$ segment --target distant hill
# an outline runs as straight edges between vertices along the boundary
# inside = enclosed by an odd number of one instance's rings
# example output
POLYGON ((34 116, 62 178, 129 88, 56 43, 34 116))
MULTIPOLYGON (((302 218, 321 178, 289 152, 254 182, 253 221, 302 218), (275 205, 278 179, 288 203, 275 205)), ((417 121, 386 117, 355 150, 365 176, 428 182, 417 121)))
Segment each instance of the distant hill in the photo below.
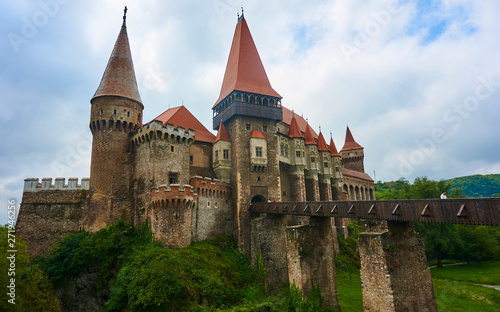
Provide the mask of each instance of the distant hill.
POLYGON ((487 175, 476 175, 460 177, 449 179, 444 181, 451 183, 453 185, 453 189, 457 188, 461 188, 463 194, 469 197, 500 197, 500 174, 491 174, 487 175))

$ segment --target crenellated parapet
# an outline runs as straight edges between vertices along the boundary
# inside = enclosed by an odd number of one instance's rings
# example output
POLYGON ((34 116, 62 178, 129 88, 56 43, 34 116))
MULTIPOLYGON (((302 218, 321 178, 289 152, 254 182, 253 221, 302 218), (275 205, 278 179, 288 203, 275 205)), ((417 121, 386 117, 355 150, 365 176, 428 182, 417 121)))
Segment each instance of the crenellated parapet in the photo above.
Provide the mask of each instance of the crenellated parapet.
POLYGON ((192 177, 190 183, 194 189, 198 197, 206 197, 211 198, 209 197, 226 200, 230 198, 230 192, 231 188, 229 184, 217 179, 213 179, 206 177, 194 176, 196 177, 192 177))
POLYGON ((65 182, 65 178, 56 178, 54 184, 52 184, 52 178, 42 178, 40 183, 38 178, 29 178, 24 180, 24 187, 23 192, 33 192, 53 190, 89 190, 89 186, 90 178, 82 178, 80 185, 78 182, 78 178, 69 178, 67 185, 65 182))
POLYGON ((185 129, 184 127, 180 126, 175 127, 175 125, 168 123, 164 124, 158 120, 154 120, 139 128, 139 129, 131 134, 131 141, 133 145, 137 145, 152 141, 153 140, 164 140, 170 142, 170 143, 187 144, 189 145, 193 143, 195 138, 195 130, 191 129, 185 129))
POLYGON ((198 198, 197 194, 195 194, 193 186, 187 185, 172 184, 168 186, 164 185, 151 189, 151 201, 154 211, 162 208, 193 208, 195 205, 198 198))

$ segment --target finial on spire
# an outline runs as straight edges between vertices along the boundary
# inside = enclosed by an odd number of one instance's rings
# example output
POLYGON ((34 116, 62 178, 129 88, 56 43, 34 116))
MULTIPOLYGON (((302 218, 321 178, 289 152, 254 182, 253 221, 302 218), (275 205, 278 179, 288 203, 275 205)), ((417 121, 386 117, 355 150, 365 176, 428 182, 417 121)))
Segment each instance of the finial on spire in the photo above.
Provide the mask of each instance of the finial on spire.
POLYGON ((331 140, 333 138, 332 133, 330 130, 330 134, 331 140))
POLYGON ((126 20, 126 14, 128 10, 126 5, 124 8, 123 22, 127 21, 126 20))
POLYGON ((292 118, 294 118, 294 109, 292 109, 292 118))
POLYGON ((321 126, 319 126, 319 131, 321 134, 321 126))
POLYGON ((238 17, 238 22, 242 19, 244 18, 244 11, 242 6, 241 9, 241 16, 238 11, 237 15, 238 17))

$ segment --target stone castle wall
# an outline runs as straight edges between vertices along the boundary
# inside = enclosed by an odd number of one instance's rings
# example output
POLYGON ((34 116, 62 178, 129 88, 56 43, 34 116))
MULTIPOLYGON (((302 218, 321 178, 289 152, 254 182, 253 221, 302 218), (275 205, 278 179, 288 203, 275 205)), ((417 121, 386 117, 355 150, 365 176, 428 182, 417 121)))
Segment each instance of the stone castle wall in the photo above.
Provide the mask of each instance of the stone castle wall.
POLYGON ((231 190, 229 184, 217 180, 213 180, 209 178, 193 177, 190 184, 192 185, 198 197, 197 204, 192 214, 192 230, 193 240, 196 241, 211 239, 221 235, 233 235, 233 217, 231 201, 231 190))
POLYGON ((57 179, 54 185, 51 184, 51 179, 42 179, 42 184, 38 183, 38 179, 25 179, 25 188, 16 225, 16 234, 27 242, 30 256, 43 255, 47 255, 50 251, 50 247, 65 236, 79 231, 84 228, 84 221, 85 215, 83 206, 88 194, 88 179, 82 179, 82 184, 79 185, 77 179, 70 179, 68 185, 64 185, 64 179, 57 179))

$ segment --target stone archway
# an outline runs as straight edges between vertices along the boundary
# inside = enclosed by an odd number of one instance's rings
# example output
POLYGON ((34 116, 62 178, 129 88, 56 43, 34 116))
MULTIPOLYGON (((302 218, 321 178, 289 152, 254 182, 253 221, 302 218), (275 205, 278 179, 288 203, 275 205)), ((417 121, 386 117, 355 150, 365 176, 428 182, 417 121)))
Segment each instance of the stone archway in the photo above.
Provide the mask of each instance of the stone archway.
POLYGON ((266 198, 264 196, 260 195, 256 195, 252 197, 251 202, 251 203, 258 202, 266 202, 266 198))

